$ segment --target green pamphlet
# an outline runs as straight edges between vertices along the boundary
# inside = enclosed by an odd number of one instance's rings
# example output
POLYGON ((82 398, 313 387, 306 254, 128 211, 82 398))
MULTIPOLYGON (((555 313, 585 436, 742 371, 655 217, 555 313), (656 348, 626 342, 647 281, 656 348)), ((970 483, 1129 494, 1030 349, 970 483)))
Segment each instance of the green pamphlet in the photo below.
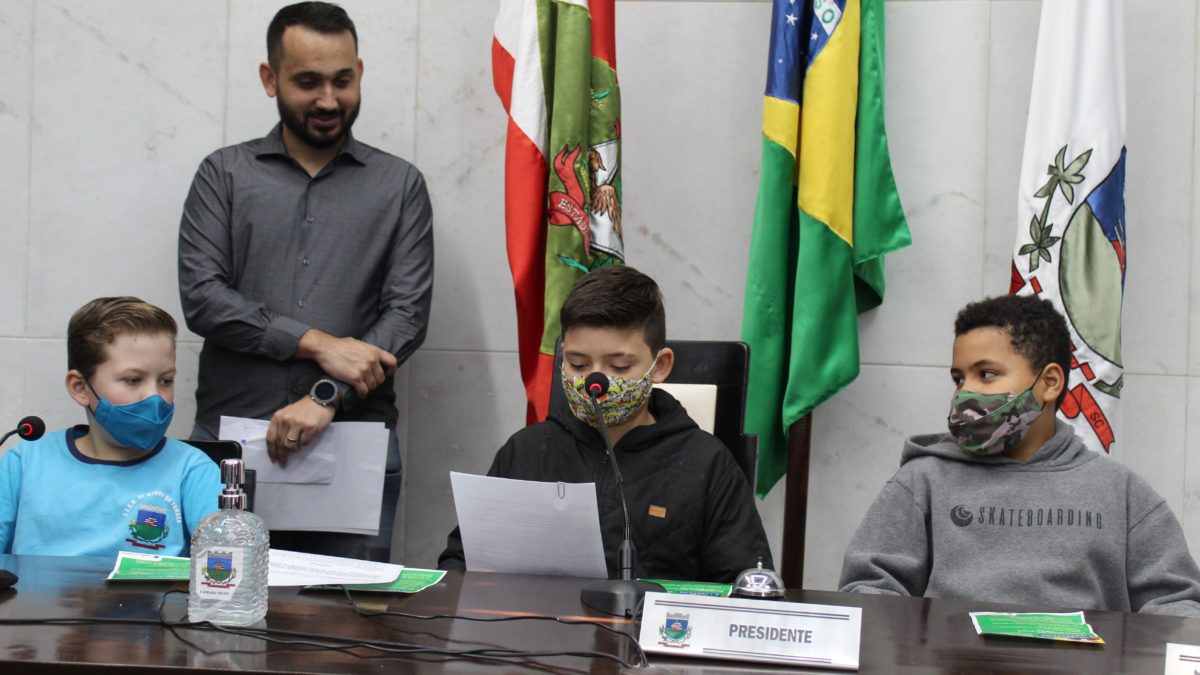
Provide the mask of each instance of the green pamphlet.
POLYGON ((674 594, 682 594, 721 597, 730 597, 733 586, 729 584, 702 582, 655 579, 638 579, 642 581, 656 583, 662 586, 667 593, 674 594))
MULTIPOLYGON (((371 584, 347 584, 344 588, 354 591, 361 591, 391 593, 416 593, 440 582, 446 573, 444 570, 431 570, 405 567, 397 579, 391 583, 371 584)), ((332 586, 324 585, 309 587, 320 589, 340 589, 342 586, 332 586)))
POLYGON ((1097 644, 1104 644, 1104 640, 1097 635, 1086 621, 1083 612, 1065 613, 1019 613, 973 612, 970 615, 978 635, 998 635, 1039 639, 1097 644))
POLYGON ((125 552, 121 551, 112 570, 106 579, 116 581, 188 581, 190 573, 190 559, 186 557, 177 557, 125 552))

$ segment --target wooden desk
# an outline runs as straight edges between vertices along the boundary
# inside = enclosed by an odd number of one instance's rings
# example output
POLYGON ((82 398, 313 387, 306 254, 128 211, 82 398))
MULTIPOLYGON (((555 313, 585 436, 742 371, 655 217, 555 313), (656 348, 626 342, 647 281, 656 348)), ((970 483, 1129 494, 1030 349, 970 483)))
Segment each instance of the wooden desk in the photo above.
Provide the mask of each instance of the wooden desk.
MULTIPOLYGON (((1200 645, 1200 620, 1094 611, 1085 614, 1108 645, 1094 646, 979 638, 974 632, 966 612, 978 610, 1015 611, 1037 609, 984 603, 867 596, 819 591, 789 592, 792 601, 861 606, 865 609, 861 653, 861 673, 1042 672, 1081 672, 1162 673, 1166 641, 1200 645)), ((256 639, 188 629, 171 630, 151 625, 0 625, 0 672, 7 674, 73 672, 89 669, 159 672, 183 668, 261 672, 506 672, 523 671, 599 673, 620 671, 612 661, 557 657, 525 661, 482 661, 434 656, 386 656, 373 652, 315 651, 311 648, 266 644, 256 639)), ((605 652, 634 663, 637 658, 629 642, 598 628, 529 621, 493 623, 387 617, 369 619, 352 615, 340 593, 272 589, 268 625, 272 628, 432 646, 462 648, 499 647, 532 650, 580 650, 605 652)), ((107 559, 0 556, 0 566, 21 576, 17 587, 0 593, 0 619, 65 617, 155 619, 166 585, 133 583, 107 584, 103 580, 113 563, 107 559)), ((419 614, 454 613, 476 616, 502 616, 521 612, 606 620, 579 605, 578 590, 585 580, 451 572, 440 584, 413 596, 355 594, 360 603, 419 614)), ((764 666, 716 661, 651 658, 652 672, 764 672, 764 666)), ((178 593, 167 598, 166 617, 179 620, 186 611, 186 597, 178 593)), ((779 668, 779 672, 807 672, 793 668, 779 668)))

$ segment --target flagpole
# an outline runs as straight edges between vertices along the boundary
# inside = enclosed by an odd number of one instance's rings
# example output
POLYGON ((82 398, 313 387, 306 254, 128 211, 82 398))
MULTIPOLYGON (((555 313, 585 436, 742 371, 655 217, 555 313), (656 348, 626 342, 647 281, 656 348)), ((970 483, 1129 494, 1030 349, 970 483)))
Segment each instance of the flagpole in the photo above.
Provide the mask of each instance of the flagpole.
POLYGON ((786 586, 793 589, 803 588, 808 491, 812 420, 812 413, 810 412, 789 427, 788 440, 788 468, 786 476, 786 485, 783 528, 784 532, 781 576, 786 586))

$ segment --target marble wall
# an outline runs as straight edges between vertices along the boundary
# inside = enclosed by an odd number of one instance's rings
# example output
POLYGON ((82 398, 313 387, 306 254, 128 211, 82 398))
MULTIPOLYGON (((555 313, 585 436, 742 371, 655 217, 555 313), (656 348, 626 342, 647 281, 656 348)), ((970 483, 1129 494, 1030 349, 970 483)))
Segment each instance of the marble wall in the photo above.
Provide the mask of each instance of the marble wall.
MULTIPOLYGON (((196 166, 211 149, 264 134, 277 116, 256 79, 266 25, 278 2, 161 3, 148 0, 7 0, 0 4, 0 205, 0 422, 37 412, 56 428, 82 419, 63 391, 65 322, 74 308, 99 295, 136 293, 180 315, 175 275, 175 241, 181 205, 196 166)), ((887 0, 888 119, 895 169, 915 244, 888 259, 889 295, 883 307, 861 318, 863 374, 815 414, 805 586, 831 589, 836 583, 842 551, 868 504, 896 466, 903 436, 942 427, 951 384, 947 375, 953 313, 969 300, 1006 291, 1020 158, 1039 11, 1037 0, 887 0)), ((484 471, 494 451, 523 421, 510 281, 503 246, 502 175, 504 115, 490 84, 490 35, 496 0, 346 0, 359 28, 366 70, 359 138, 416 162, 428 178, 436 214, 437 265, 433 316, 427 340, 398 377, 408 481, 396 558, 411 565, 431 566, 454 519, 447 470, 484 471)), ((658 278, 667 297, 669 335, 698 339, 738 338, 748 242, 759 168, 759 122, 770 3, 763 1, 618 0, 618 58, 624 101, 626 227, 629 262, 658 278)), ((1145 476, 1179 515, 1195 547, 1200 541, 1200 461, 1188 462, 1200 444, 1200 276, 1189 271, 1200 259, 1195 189, 1197 12, 1192 0, 1163 0, 1151 10, 1128 1, 1129 249, 1125 335, 1127 388, 1117 456, 1145 476)), ((199 339, 186 332, 180 336, 177 435, 190 429, 199 339)), ((782 489, 759 505, 779 553, 782 489)))

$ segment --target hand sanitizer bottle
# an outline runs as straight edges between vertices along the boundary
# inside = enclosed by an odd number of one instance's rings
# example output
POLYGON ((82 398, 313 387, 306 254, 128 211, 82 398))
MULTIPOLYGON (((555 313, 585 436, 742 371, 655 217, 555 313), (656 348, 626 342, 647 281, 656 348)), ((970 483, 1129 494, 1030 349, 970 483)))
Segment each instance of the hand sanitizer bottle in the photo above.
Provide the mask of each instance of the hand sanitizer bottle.
POLYGON ((252 625, 265 617, 268 603, 268 577, 269 531, 262 518, 246 510, 247 498, 241 487, 245 480, 245 468, 241 459, 221 461, 221 480, 227 485, 219 497, 219 510, 205 517, 193 531, 191 541, 191 570, 189 586, 188 617, 191 622, 208 621, 219 624, 241 626, 252 625))

